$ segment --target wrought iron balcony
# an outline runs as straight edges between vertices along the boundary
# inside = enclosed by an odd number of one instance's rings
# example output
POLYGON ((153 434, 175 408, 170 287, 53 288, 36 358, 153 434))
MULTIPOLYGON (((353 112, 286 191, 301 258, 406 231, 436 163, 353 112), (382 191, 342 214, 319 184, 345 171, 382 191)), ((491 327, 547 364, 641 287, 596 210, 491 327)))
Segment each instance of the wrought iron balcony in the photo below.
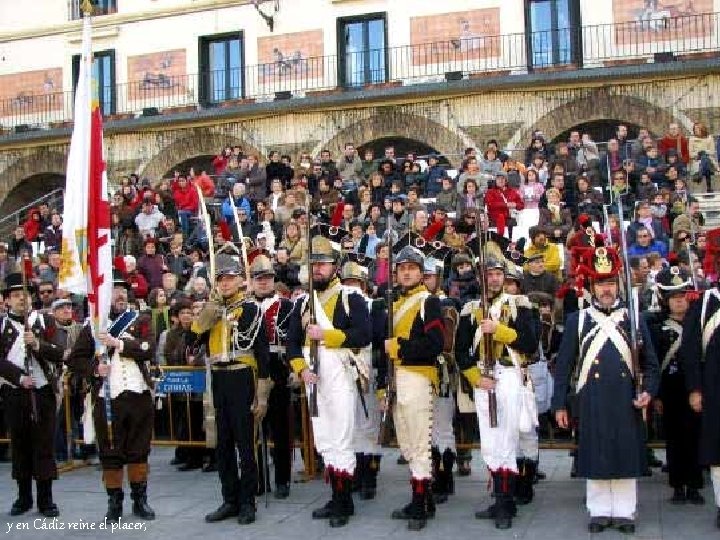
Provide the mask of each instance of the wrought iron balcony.
MULTIPOLYGON (((166 114, 211 107, 241 106, 245 103, 304 98, 327 93, 344 92, 370 87, 419 85, 501 75, 508 76, 546 70, 590 70, 603 67, 680 61, 695 58, 720 57, 720 13, 696 15, 562 29, 544 32, 522 33, 478 37, 354 52, 343 55, 283 58, 271 63, 248 65, 232 69, 179 76, 172 76, 162 72, 147 72, 143 79, 100 87, 100 99, 105 115, 113 119, 153 114, 166 114)), ((74 92, 67 90, 38 94, 20 94, 0 101, 0 134, 65 126, 72 122, 74 92)))

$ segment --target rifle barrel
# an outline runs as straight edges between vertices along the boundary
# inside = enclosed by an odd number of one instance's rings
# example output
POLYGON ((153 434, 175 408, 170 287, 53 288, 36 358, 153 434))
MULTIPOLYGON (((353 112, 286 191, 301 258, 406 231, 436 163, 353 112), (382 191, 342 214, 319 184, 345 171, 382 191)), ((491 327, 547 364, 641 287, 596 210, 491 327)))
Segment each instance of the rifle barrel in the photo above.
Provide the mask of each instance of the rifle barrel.
MULTIPOLYGON (((316 325, 315 300, 315 293, 313 284, 312 267, 312 246, 311 229, 309 208, 308 207, 307 220, 307 237, 308 247, 307 252, 308 262, 307 266, 308 270, 308 298, 310 318, 309 324, 316 325)), ((316 340, 309 340, 309 351, 310 369, 314 375, 318 375, 319 369, 318 344, 316 340)), ((317 395, 317 384, 313 383, 309 385, 308 394, 309 401, 308 408, 311 417, 315 418, 319 417, 317 395)))
MULTIPOLYGON (((489 317, 489 304, 487 291, 488 285, 486 272, 485 249, 485 234, 482 230, 480 215, 476 217, 476 235, 478 239, 478 270, 482 286, 481 299, 482 316, 485 318, 489 317)), ((489 378, 493 378, 493 372, 495 360, 493 353, 493 342, 491 334, 484 334, 482 347, 484 353, 483 364, 483 376, 489 378)), ((488 390, 489 410, 489 419, 490 425, 493 429, 498 426, 497 409, 497 397, 494 389, 488 390)))
MULTIPOLYGON (((391 424, 393 423, 392 408, 395 397, 395 367, 391 359, 388 356, 387 360, 388 364, 386 385, 385 406, 382 416, 378 439, 378 442, 382 447, 390 443, 391 424)), ((387 338, 392 340, 394 333, 393 304, 393 252, 392 229, 387 231, 388 245, 388 280, 386 292, 386 299, 388 316, 387 317, 387 338)))
POLYGON ((625 281, 625 287, 626 299, 630 329, 630 344, 632 365, 635 378, 636 394, 639 395, 642 391, 642 375, 639 360, 639 348, 641 344, 638 325, 639 323, 636 310, 636 303, 633 288, 632 274, 628 258, 627 240, 625 235, 624 224, 624 212, 622 206, 622 197, 618 195, 618 215, 620 222, 620 244, 622 251, 622 264, 625 281))

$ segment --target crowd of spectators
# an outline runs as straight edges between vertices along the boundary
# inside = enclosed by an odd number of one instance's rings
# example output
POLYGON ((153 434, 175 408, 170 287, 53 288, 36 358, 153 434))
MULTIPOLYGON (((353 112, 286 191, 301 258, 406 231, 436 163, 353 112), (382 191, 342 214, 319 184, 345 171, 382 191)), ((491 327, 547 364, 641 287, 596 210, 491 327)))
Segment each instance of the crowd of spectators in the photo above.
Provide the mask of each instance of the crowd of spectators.
MULTIPOLYGON (((696 122, 689 138, 673 123, 662 137, 654 138, 641 128, 636 139, 629 140, 627 127, 621 124, 602 151, 586 132, 572 131, 567 140, 551 145, 539 131, 533 134, 521 160, 499 149, 496 140, 489 140, 484 149, 467 148, 457 169, 450 168, 443 156, 437 154, 396 156, 394 146, 387 146, 379 157, 370 148, 359 153, 349 141, 339 157, 324 149, 316 159, 302 151, 296 160, 271 150, 264 165, 259 155, 245 154, 240 146, 226 147, 213 158, 211 171, 175 171, 173 177, 155 180, 134 175, 122 178, 111 198, 111 218, 115 266, 123 272, 140 307, 156 310, 182 297, 201 298, 208 293, 208 233, 229 255, 238 254, 240 228, 252 252, 266 252, 276 261, 278 280, 289 293, 301 286, 301 268, 306 255, 307 218, 337 226, 344 251, 357 253, 368 262, 371 282, 377 286, 387 282, 385 233, 390 228, 398 238, 412 231, 431 245, 441 243, 451 248, 447 263, 454 254, 461 253, 475 233, 477 216, 486 216, 492 226, 528 256, 544 252, 544 265, 561 283, 568 273, 568 249, 579 241, 578 233, 585 233, 579 216, 617 243, 619 239, 618 204, 629 224, 627 231, 629 257, 653 259, 649 280, 672 252, 690 251, 702 260, 704 248, 703 217, 691 190, 711 191, 718 161, 716 143, 704 125, 696 122), (205 231, 198 218, 199 200, 197 185, 213 217, 212 231, 205 231)), ((62 248, 62 216, 43 203, 29 212, 26 222, 16 228, 8 244, 0 245, 0 279, 9 271, 9 261, 26 251, 36 255, 36 281, 57 284, 62 248)), ((538 262, 525 263, 525 272, 538 275, 538 262)), ((449 263, 445 278, 452 277, 449 263)))
MULTIPOLYGON (((315 158, 302 151, 296 159, 272 150, 263 165, 260 156, 245 154, 239 146, 225 148, 213 158, 211 171, 175 171, 172 178, 152 179, 132 175, 122 178, 110 198, 114 265, 131 287, 131 305, 150 312, 161 364, 176 361, 172 351, 162 345, 166 331, 180 324, 180 310, 198 311, 212 290, 208 267, 209 235, 222 256, 240 257, 240 230, 250 254, 266 253, 274 262, 278 292, 291 297, 300 292, 307 277, 306 257, 308 224, 327 223, 323 231, 368 268, 369 294, 380 294, 392 282, 388 238, 405 238, 444 263, 443 286, 449 297, 461 301, 477 296, 479 288, 470 247, 480 227, 495 228, 494 244, 510 262, 511 278, 523 293, 540 298, 556 298, 556 310, 569 305, 562 299, 573 280, 571 248, 598 242, 597 231, 615 245, 620 243, 619 209, 624 212, 628 257, 643 309, 652 309, 652 286, 657 272, 672 260, 693 270, 699 287, 709 286, 717 277, 712 254, 698 202, 690 192, 712 192, 719 153, 704 124, 696 123, 689 138, 673 123, 662 137, 652 138, 644 128, 630 141, 626 126, 618 125, 614 138, 599 146, 588 134, 572 130, 567 141, 551 144, 537 131, 524 152, 503 152, 493 139, 483 149, 467 148, 462 156, 416 155, 396 156, 394 146, 387 146, 379 157, 370 149, 359 152, 350 141, 338 157, 324 150, 315 158), (212 216, 212 230, 206 230, 199 218, 200 194, 212 216)), ((33 255, 37 308, 51 313, 54 299, 69 297, 58 286, 62 256, 62 215, 41 203, 0 247, 0 281, 14 269, 15 261, 26 253, 33 255)), ((82 298, 73 298, 75 320, 83 321, 85 305, 82 298)))

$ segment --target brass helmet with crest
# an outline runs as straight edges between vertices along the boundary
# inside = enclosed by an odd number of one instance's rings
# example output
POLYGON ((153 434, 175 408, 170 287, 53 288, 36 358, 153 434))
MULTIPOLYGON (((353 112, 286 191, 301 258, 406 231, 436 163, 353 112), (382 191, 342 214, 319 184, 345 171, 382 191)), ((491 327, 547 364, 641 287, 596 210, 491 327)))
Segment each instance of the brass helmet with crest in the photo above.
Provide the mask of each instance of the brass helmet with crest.
POLYGON ((273 264, 271 260, 265 255, 258 255, 253 261, 250 267, 250 271, 252 278, 257 278, 263 276, 271 275, 274 276, 275 272, 273 264))
POLYGON ((316 236, 312 238, 312 253, 310 259, 311 262, 326 262, 335 263, 337 260, 337 253, 329 239, 323 236, 316 236))
POLYGON ((394 259, 395 266, 405 263, 415 263, 422 271, 424 268, 424 262, 425 256, 420 250, 410 245, 407 245, 402 248, 394 259))
POLYGON ((368 278, 368 269, 357 262, 353 261, 348 261, 343 264, 340 274, 341 281, 352 279, 364 282, 367 282, 368 278))

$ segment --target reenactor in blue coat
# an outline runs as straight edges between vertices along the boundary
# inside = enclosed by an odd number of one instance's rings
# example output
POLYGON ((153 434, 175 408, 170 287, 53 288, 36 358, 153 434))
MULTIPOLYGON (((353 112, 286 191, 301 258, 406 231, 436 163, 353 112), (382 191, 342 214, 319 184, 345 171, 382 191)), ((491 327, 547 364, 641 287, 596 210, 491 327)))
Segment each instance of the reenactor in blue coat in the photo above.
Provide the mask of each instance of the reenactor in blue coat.
POLYGON ((497 529, 509 529, 516 511, 514 496, 519 473, 535 476, 533 471, 521 471, 517 460, 521 431, 521 415, 527 413, 537 422, 536 407, 530 412, 526 406, 530 404, 522 398, 524 391, 524 373, 528 356, 537 350, 539 339, 531 305, 526 296, 506 294, 503 289, 507 275, 505 262, 492 258, 487 258, 484 267, 487 289, 487 312, 483 313, 483 302, 476 300, 466 303, 461 312, 456 336, 456 359, 460 370, 473 387, 481 441, 481 454, 491 474, 495 502, 488 508, 475 514, 476 519, 492 519, 497 529), (497 409, 493 415, 492 394, 496 397, 497 409), (493 426, 492 415, 498 423, 493 426))
POLYGON ((368 277, 368 268, 357 261, 349 260, 342 265, 340 276, 343 286, 354 289, 362 295, 368 306, 372 330, 372 343, 366 347, 356 351, 356 362, 364 362, 368 373, 367 384, 364 384, 355 406, 355 434, 353 439, 356 455, 356 466, 353 490, 359 492, 360 499, 371 500, 375 498, 377 487, 377 481, 382 455, 382 448, 378 441, 378 434, 380 423, 380 407, 377 399, 379 384, 384 387, 387 361, 381 358, 382 348, 386 333, 387 315, 385 299, 372 299, 367 295, 368 277), (380 368, 376 374, 376 368, 380 368))
POLYGON ((685 382, 685 375, 681 360, 680 350, 683 333, 683 322, 690 304, 688 294, 692 287, 692 282, 688 273, 676 265, 662 270, 656 277, 656 290, 661 310, 655 317, 648 312, 647 321, 656 354, 660 363, 660 389, 655 404, 658 411, 662 413, 666 444, 668 472, 670 485, 673 489, 673 495, 669 502, 675 504, 704 504, 704 499, 699 491, 703 486, 702 470, 698 462, 699 415, 690 408, 685 382))
POLYGON ((637 498, 637 479, 646 468, 642 410, 648 406, 658 387, 658 366, 649 333, 643 321, 639 322, 639 335, 643 338, 640 359, 642 378, 642 391, 637 394, 635 378, 639 376, 632 363, 630 316, 618 293, 619 258, 613 248, 590 248, 586 266, 578 270, 590 277, 591 305, 568 316, 562 341, 556 362, 554 386, 553 407, 558 425, 565 430, 569 427, 568 406, 571 390, 571 376, 575 383, 574 391, 579 416, 577 476, 587 478, 586 503, 590 516, 588 530, 593 534, 612 526, 625 533, 634 533, 637 498))
POLYGON ((355 406, 358 399, 357 386, 358 367, 355 363, 355 349, 363 349, 371 343, 371 326, 367 304, 363 297, 354 290, 343 286, 337 276, 338 255, 327 238, 315 235, 312 239, 311 272, 315 299, 306 295, 297 299, 288 326, 288 355, 292 369, 311 390, 311 385, 316 385, 317 399, 317 417, 312 418, 313 435, 316 448, 323 458, 326 474, 332 488, 332 498, 326 505, 313 511, 312 519, 328 519, 331 527, 344 527, 355 512, 351 490, 356 461, 353 443, 355 428, 355 406), (313 372, 309 351, 310 340, 317 342, 318 360, 317 373, 313 372), (313 302, 315 321, 310 321, 310 306, 313 302))
MULTIPOLYGON (((275 271, 271 260, 264 255, 259 255, 252 261, 251 268, 252 285, 254 297, 262 312, 269 344, 269 376, 273 383, 268 400, 268 413, 263 422, 268 427, 273 439, 273 460, 275 476, 275 499, 286 499, 289 495, 291 475, 291 462, 292 452, 289 421, 290 396, 291 390, 288 383, 290 371, 286 350, 287 332, 291 314, 294 304, 290 300, 279 295, 275 287, 275 271)), ((269 480, 264 465, 258 468, 262 493, 268 488, 269 480)))
POLYGON ((246 525, 254 522, 256 518, 255 496, 258 484, 258 467, 254 450, 256 427, 263 420, 267 410, 271 385, 269 365, 269 344, 261 307, 255 302, 246 298, 241 289, 240 266, 231 259, 227 259, 218 269, 211 298, 204 306, 191 328, 198 336, 206 336, 208 341, 208 357, 216 427, 218 472, 221 483, 223 502, 217 509, 205 516, 205 522, 212 523, 236 517, 239 524, 246 525))
POLYGON ((409 530, 419 530, 425 527, 427 519, 434 516, 435 507, 431 492, 432 470, 431 451, 432 417, 434 402, 440 384, 436 358, 443 352, 444 341, 443 324, 440 299, 429 292, 423 282, 424 256, 419 250, 410 245, 402 248, 395 259, 397 278, 401 293, 392 305, 393 333, 385 342, 385 349, 395 371, 396 400, 394 407, 394 419, 398 443, 403 456, 407 459, 411 474, 412 498, 410 504, 391 513, 393 518, 407 520, 409 530))
MULTIPOLYGON (((713 485, 716 505, 720 507, 720 418, 720 356, 720 291, 715 287, 704 292, 701 298, 692 303, 683 325, 683 336, 680 351, 691 408, 700 415, 699 462, 701 466, 709 466, 713 485)), ((715 525, 720 529, 720 508, 719 507, 715 525)))

